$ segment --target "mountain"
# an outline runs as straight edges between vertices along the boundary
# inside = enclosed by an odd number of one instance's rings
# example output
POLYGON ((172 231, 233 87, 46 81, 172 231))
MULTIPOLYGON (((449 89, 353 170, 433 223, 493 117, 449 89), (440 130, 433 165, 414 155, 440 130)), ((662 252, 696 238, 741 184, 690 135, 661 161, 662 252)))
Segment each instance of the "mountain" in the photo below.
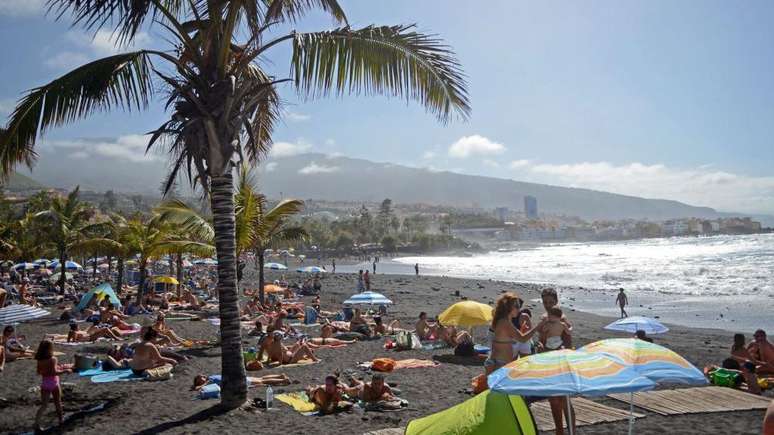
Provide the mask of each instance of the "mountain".
POLYGON ((448 172, 435 172, 430 170, 342 157, 334 157, 317 154, 304 154, 272 160, 261 174, 261 188, 270 198, 278 196, 353 201, 380 201, 386 197, 400 203, 420 203, 449 205, 461 207, 506 207, 523 211, 524 196, 529 195, 537 198, 539 211, 580 217, 586 219, 618 219, 631 218, 660 220, 682 217, 717 218, 720 214, 711 208, 691 206, 677 201, 641 198, 586 189, 562 187, 448 172))
MULTIPOLYGON (((563 187, 417 168, 344 157, 310 153, 280 158, 272 158, 262 166, 259 179, 260 187, 270 198, 291 197, 310 199, 377 202, 387 198, 399 203, 421 203, 462 207, 506 207, 517 210, 523 210, 524 196, 529 195, 537 198, 539 211, 580 217, 588 220, 634 218, 660 220, 683 217, 717 218, 729 215, 707 207, 696 207, 672 200, 648 199, 585 189, 563 187)), ((83 190, 102 192, 111 189, 117 192, 158 195, 161 181, 168 169, 162 158, 140 159, 135 156, 135 161, 97 154, 87 157, 43 152, 33 173, 23 171, 45 185, 66 188, 80 185, 83 190)), ((774 226, 774 216, 750 216, 761 220, 765 225, 774 226)))
POLYGON ((19 192, 44 189, 47 186, 45 186, 34 179, 25 175, 15 172, 10 176, 8 181, 2 185, 3 189, 9 192, 19 192))

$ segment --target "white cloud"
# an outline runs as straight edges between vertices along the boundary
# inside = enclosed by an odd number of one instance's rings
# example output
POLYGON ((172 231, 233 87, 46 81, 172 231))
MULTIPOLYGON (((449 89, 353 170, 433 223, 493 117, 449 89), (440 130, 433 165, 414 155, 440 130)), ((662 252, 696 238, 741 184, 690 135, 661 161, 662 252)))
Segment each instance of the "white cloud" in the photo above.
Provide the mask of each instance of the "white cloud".
POLYGON ((663 198, 676 200, 695 205, 709 206, 722 211, 732 211, 750 213, 774 213, 774 176, 757 177, 735 174, 714 169, 705 165, 695 168, 675 168, 660 164, 633 163, 617 165, 606 162, 585 162, 573 164, 537 164, 531 167, 525 175, 531 181, 592 189, 650 198, 663 198))
POLYGON ((308 165, 299 170, 299 174, 308 175, 313 174, 326 173, 330 173, 337 172, 340 167, 332 166, 317 165, 314 161, 308 165))
POLYGON ((45 11, 44 7, 46 0, 0 0, 0 15, 4 15, 17 17, 22 16, 44 15, 45 11))
POLYGON ((499 162, 496 161, 491 159, 484 159, 482 162, 484 165, 490 167, 495 168, 499 168, 500 166, 499 162))
POLYGON ((306 152, 311 148, 311 145, 302 141, 296 143, 284 142, 275 142, 272 146, 271 152, 270 153, 272 157, 285 157, 292 156, 306 152))
POLYGON ((475 155, 495 155, 500 154, 506 151, 506 147, 500 143, 494 142, 485 137, 479 135, 463 136, 449 147, 448 153, 451 157, 460 158, 466 158, 475 155))
POLYGON ((432 151, 427 151, 423 153, 422 158, 427 160, 432 159, 436 157, 436 153, 432 151))
POLYGON ((149 135, 126 135, 115 138, 97 139, 83 139, 48 141, 44 142, 43 147, 51 150, 56 153, 58 148, 66 148, 68 157, 79 159, 94 157, 99 157, 131 162, 136 163, 158 161, 163 160, 163 157, 154 153, 145 154, 145 150, 149 139, 149 135))
POLYGON ((324 144, 328 146, 332 146, 336 144, 336 141, 334 139, 330 138, 329 138, 325 140, 324 144))
POLYGON ((267 172, 271 172, 275 170, 277 168, 278 164, 277 162, 270 162, 265 165, 265 171, 267 172))
POLYGON ((45 65, 51 68, 60 70, 71 69, 82 65, 90 60, 89 56, 81 52, 63 51, 51 57, 47 58, 44 62, 45 65))
POLYGON ((287 111, 284 115, 285 119, 286 119, 292 122, 301 122, 309 120, 311 117, 308 115, 291 111, 287 111))
POLYGON ((512 169, 517 169, 522 168, 527 166, 531 163, 530 160, 522 159, 518 160, 515 160, 510 162, 509 167, 512 169))

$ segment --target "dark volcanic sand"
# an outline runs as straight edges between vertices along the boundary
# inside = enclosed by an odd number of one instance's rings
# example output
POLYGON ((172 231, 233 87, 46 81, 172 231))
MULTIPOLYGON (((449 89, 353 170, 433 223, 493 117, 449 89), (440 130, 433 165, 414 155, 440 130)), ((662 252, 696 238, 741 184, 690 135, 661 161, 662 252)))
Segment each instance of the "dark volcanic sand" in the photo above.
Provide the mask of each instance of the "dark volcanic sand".
MULTIPOLYGON (((380 340, 359 343, 338 350, 322 349, 316 353, 324 362, 315 365, 285 369, 278 368, 249 373, 254 376, 271 373, 285 373, 300 384, 276 388, 275 393, 299 390, 309 384, 322 383, 325 375, 337 370, 355 369, 356 362, 387 356, 395 358, 433 358, 442 362, 441 367, 400 370, 388 375, 387 380, 398 384, 404 398, 411 402, 408 410, 392 413, 365 413, 361 411, 324 417, 305 417, 276 401, 276 408, 269 412, 248 407, 227 414, 211 416, 206 412, 217 402, 196 400, 189 388, 196 373, 215 374, 220 372, 219 348, 196 349, 183 352, 195 358, 175 369, 173 380, 154 383, 142 381, 106 384, 94 384, 76 375, 64 375, 61 381, 72 385, 64 403, 66 412, 73 412, 103 402, 109 402, 105 410, 85 415, 66 424, 63 430, 85 434, 157 432, 180 433, 237 433, 250 432, 283 434, 338 433, 358 434, 379 428, 405 426, 409 420, 445 409, 469 398, 464 392, 470 385, 470 379, 482 372, 482 366, 461 364, 450 358, 451 350, 395 352, 384 351, 380 340)), ((420 310, 435 316, 459 298, 453 296, 454 291, 480 302, 492 302, 502 290, 515 291, 528 301, 539 297, 535 287, 498 282, 455 279, 439 277, 416 277, 377 275, 372 278, 373 289, 383 293, 396 303, 390 310, 389 319, 399 318, 404 326, 412 325, 420 310)), ((689 434, 760 434, 764 411, 662 417, 652 413, 636 422, 636 434, 682 433, 689 434)), ((35 373, 34 360, 10 362, 0 376, 0 397, 8 400, 0 403, 0 433, 28 432, 32 426, 38 393, 27 391, 39 385, 40 379, 35 373)), ((699 367, 721 361, 728 353, 733 331, 691 329, 670 325, 671 331, 656 341, 664 343, 699 367)), ((565 305, 565 312, 574 324, 574 344, 578 346, 612 335, 602 329, 611 319, 571 310, 570 305, 565 305)), ((323 309, 333 311, 355 288, 353 275, 339 275, 326 277, 322 297, 323 309)), ((28 344, 35 346, 45 333, 67 331, 67 325, 61 321, 45 320, 19 326, 19 333, 27 336, 28 344)), ((216 329, 207 322, 177 321, 169 323, 182 337, 197 339, 215 339, 216 329)), ((626 433, 627 421, 578 428, 578 434, 601 434, 626 433)), ((60 346, 56 349, 66 353, 59 361, 70 362, 77 348, 60 346)), ((264 389, 250 389, 250 397, 264 397, 264 389)), ((564 289, 559 296, 566 303, 574 292, 564 289)), ((94 352, 105 350, 105 345, 79 347, 94 352)), ((624 409, 625 405, 611 400, 599 399, 606 404, 624 409)), ((53 406, 49 406, 48 425, 55 421, 53 406)), ((247 273, 246 286, 251 287, 255 274, 247 273)), ((543 309, 530 302, 534 314, 541 314, 543 309)), ((244 344, 254 344, 254 339, 247 338, 244 344)))

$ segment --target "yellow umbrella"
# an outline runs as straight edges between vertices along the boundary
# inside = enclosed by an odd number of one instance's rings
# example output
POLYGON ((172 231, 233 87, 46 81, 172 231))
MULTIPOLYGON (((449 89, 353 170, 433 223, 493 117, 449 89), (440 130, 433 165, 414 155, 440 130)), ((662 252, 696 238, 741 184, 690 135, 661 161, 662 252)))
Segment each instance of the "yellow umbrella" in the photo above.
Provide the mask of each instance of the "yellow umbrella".
POLYGON ((155 277, 155 282, 158 282, 168 284, 177 285, 180 283, 173 277, 165 276, 161 276, 156 278, 155 277))
POLYGON ((465 327, 469 327, 490 324, 493 318, 492 313, 493 309, 488 305, 474 301, 466 300, 454 304, 441 313, 438 319, 441 324, 446 325, 453 325, 465 327))

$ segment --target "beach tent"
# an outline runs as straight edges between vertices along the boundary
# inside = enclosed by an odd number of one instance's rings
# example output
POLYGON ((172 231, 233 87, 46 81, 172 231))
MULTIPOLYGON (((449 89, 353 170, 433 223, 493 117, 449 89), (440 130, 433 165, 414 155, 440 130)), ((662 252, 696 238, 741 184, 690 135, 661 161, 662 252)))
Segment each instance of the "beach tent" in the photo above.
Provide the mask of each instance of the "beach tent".
POLYGON ((108 297, 111 303, 118 306, 121 306, 121 302, 110 285, 106 283, 103 283, 92 289, 83 296, 80 301, 75 310, 76 312, 84 309, 89 303, 93 297, 97 297, 101 299, 108 297))
POLYGON ((486 435, 495 434, 534 435, 538 433, 536 424, 529 408, 521 396, 500 394, 487 390, 464 402, 437 413, 411 421, 405 430, 406 435, 486 435))

